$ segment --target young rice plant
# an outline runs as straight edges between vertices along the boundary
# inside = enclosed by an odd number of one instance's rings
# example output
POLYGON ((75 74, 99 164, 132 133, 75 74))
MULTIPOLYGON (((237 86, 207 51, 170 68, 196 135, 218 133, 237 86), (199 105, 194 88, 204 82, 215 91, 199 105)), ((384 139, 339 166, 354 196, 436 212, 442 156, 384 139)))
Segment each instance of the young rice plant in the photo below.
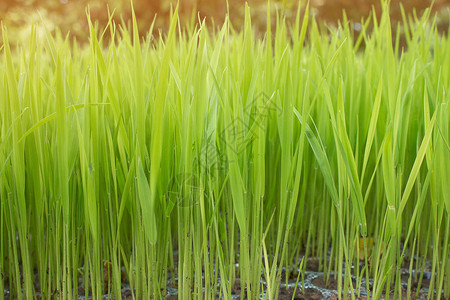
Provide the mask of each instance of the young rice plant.
POLYGON ((306 6, 291 24, 268 8, 266 34, 255 33, 247 6, 243 29, 234 28, 227 18, 221 28, 179 23, 175 9, 167 34, 140 38, 134 16, 131 28, 110 23, 101 31, 89 21, 90 35, 88 46, 33 28, 27 41, 10 45, 6 28, 2 27, 3 42, 0 50, 0 295, 10 299, 74 299, 82 297, 122 299, 125 282, 134 299, 164 299, 171 287, 177 289, 179 299, 230 299, 235 286, 240 287, 241 299, 276 299, 282 285, 293 274, 300 284, 305 278, 307 258, 316 258, 326 281, 336 278, 338 298, 357 298, 368 279, 368 299, 417 297, 425 269, 431 273, 427 299, 450 298, 450 107, 450 38, 437 32, 436 20, 427 9, 422 17, 404 15, 402 24, 391 24, 387 3, 381 16, 362 22, 362 30, 357 32, 346 18, 336 27, 325 27, 310 17, 306 6), (401 282, 404 269, 408 270, 407 288, 401 282))

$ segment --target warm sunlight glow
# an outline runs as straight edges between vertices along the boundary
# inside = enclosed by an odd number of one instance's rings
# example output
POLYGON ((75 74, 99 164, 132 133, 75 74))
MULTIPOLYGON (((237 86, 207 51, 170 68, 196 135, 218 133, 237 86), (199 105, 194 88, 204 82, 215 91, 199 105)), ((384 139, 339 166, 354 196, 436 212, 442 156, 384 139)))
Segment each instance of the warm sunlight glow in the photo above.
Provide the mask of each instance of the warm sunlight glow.
MULTIPOLYGON (((114 11, 116 21, 130 21, 130 0, 21 0, 1 0, 0 5, 0 18, 10 31, 13 39, 26 38, 31 23, 43 20, 48 29, 52 29, 58 27, 64 35, 70 32, 71 36, 81 41, 85 39, 88 33, 85 9, 89 5, 91 18, 103 26, 107 23, 108 17, 107 11, 114 11)), ((319 19, 334 23, 342 17, 342 10, 345 9, 348 17, 356 22, 369 15, 373 6, 380 12, 379 0, 311 0, 312 14, 319 19)), ((146 32, 152 23, 154 16, 158 15, 154 29, 167 30, 171 7, 178 2, 174 0, 165 1, 159 0, 133 0, 136 14, 141 32, 146 32)), ((215 25, 222 22, 227 11, 226 0, 182 0, 180 4, 181 19, 192 20, 192 13, 197 11, 200 18, 206 17, 209 22, 215 21, 215 25)), ((415 9, 419 12, 431 4, 431 0, 392 0, 391 13, 394 19, 401 20, 401 15, 398 3, 402 3, 407 13, 415 9)), ((266 0, 248 0, 249 5, 252 9, 253 22, 256 28, 265 31, 266 5, 266 0)), ((243 11, 245 0, 229 0, 230 19, 234 25, 241 26, 243 21, 243 11)), ((294 16, 297 8, 298 0, 290 0, 278 1, 274 0, 272 5, 278 12, 284 12, 285 17, 294 16)), ((450 17, 445 8, 450 6, 450 0, 435 0, 434 10, 442 12, 438 24, 441 28, 447 28, 450 17)), ((306 0, 299 0, 304 4, 306 0)))

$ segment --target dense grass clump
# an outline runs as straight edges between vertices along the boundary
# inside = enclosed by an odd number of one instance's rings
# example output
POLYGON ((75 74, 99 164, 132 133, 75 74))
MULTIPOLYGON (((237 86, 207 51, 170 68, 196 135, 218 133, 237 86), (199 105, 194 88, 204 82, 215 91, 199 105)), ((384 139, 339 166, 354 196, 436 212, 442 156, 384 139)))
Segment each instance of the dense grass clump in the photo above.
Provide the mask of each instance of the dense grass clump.
POLYGON ((168 284, 178 288, 179 299, 230 298, 235 281, 241 286, 241 297, 275 299, 279 293, 281 280, 294 273, 299 283, 304 279, 306 257, 317 257, 326 280, 336 277, 339 296, 349 293, 353 299, 360 293, 363 280, 374 279, 368 290, 375 300, 390 290, 395 298, 402 298, 401 270, 409 269, 407 296, 414 296, 413 281, 421 282, 424 269, 431 273, 428 298, 450 297, 450 149, 449 144, 450 38, 438 34, 428 11, 420 18, 405 16, 403 25, 391 25, 387 5, 380 20, 365 21, 359 33, 345 19, 339 27, 325 29, 309 18, 307 7, 290 26, 280 17, 276 19, 276 31, 270 31, 273 20, 268 12, 267 33, 261 37, 254 33, 247 8, 244 29, 236 30, 226 21, 220 29, 179 25, 175 11, 166 37, 139 39, 135 19, 130 30, 111 23, 100 33, 91 23, 90 44, 85 47, 50 34, 39 40, 35 26, 28 40, 11 49, 5 27, 0 57, 0 294, 13 298, 71 299, 91 294, 95 300, 107 294, 118 299, 122 294, 121 282, 128 282, 135 299, 164 298, 168 284))

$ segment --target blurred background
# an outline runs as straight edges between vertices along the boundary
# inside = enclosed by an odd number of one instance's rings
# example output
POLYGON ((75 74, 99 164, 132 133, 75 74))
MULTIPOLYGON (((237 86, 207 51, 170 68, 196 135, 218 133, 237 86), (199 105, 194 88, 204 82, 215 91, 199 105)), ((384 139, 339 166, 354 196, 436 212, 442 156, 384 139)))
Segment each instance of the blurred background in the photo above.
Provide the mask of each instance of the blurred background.
MULTIPOLYGON (((28 37, 30 24, 41 20, 45 22, 47 28, 51 30, 59 28, 64 35, 68 33, 79 41, 86 41, 89 34, 86 18, 86 7, 90 7, 91 17, 99 23, 100 28, 106 24, 108 17, 107 9, 114 10, 116 22, 129 21, 131 16, 131 9, 130 0, 0 0, 0 19, 8 28, 10 40, 15 41, 28 37)), ((342 10, 345 9, 349 19, 356 23, 369 15, 374 7, 376 11, 380 12, 380 0, 310 0, 313 15, 318 19, 335 24, 342 16, 342 10)), ((167 29, 171 5, 176 5, 177 1, 173 0, 133 0, 141 34, 146 34, 156 13, 157 17, 154 29, 163 31, 167 29)), ((180 0, 180 18, 185 21, 206 17, 207 22, 211 24, 222 24, 227 10, 227 0, 221 0, 180 0), (192 12, 199 12, 193 16, 192 12)), ((419 14, 431 4, 432 0, 392 0, 391 13, 394 22, 401 20, 399 2, 403 5, 407 14, 415 11, 419 14)), ((252 15, 252 22, 257 31, 264 32, 266 27, 266 18, 267 0, 248 0, 252 15)), ((280 1, 272 0, 273 13, 277 12, 286 17, 287 21, 294 19, 299 4, 299 0, 288 0, 280 1)), ((447 31, 449 27, 450 11, 450 0, 436 0, 433 9, 438 15, 438 24, 441 31, 447 31)), ((238 29, 242 26, 245 2, 244 0, 228 0, 231 23, 238 29)), ((305 0, 300 0, 301 5, 305 4, 305 0)))

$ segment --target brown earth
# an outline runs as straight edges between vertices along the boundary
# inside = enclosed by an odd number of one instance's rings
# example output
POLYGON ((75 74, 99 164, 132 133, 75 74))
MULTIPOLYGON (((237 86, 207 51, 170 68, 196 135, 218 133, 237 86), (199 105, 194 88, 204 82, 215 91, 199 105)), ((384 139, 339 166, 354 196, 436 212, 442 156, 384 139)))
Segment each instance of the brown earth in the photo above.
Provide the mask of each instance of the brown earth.
POLYGON ((285 288, 281 288, 279 292, 278 299, 281 300, 290 300, 292 299, 296 300, 309 299, 313 300, 317 299, 321 299, 323 298, 323 294, 318 290, 313 288, 306 288, 303 294, 302 292, 302 288, 298 287, 295 292, 295 294, 294 298, 292 298, 292 297, 294 293, 294 288, 289 288, 287 291, 285 288))
POLYGON ((336 279, 332 277, 329 278, 328 281, 325 281, 323 276, 320 276, 314 279, 313 279, 311 283, 321 288, 333 290, 337 290, 338 284, 336 279))

